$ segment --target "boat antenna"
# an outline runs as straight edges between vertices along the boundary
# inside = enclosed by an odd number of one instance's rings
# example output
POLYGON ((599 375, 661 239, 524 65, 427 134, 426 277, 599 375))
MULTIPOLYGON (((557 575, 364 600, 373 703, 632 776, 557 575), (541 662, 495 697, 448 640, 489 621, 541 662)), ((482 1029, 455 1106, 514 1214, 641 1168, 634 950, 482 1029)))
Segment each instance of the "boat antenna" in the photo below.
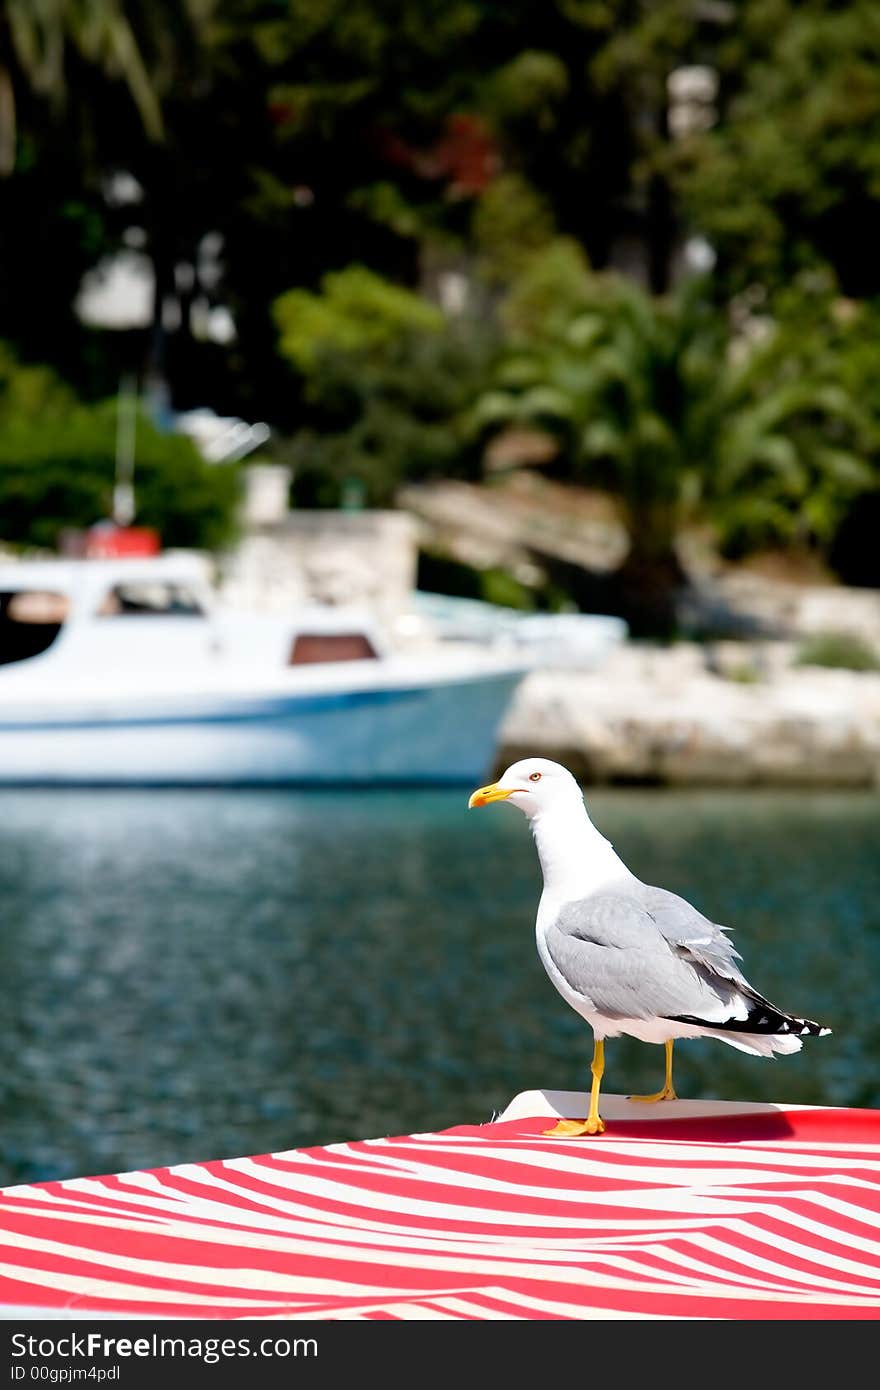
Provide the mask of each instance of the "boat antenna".
POLYGON ((135 517, 134 475, 138 397, 136 380, 131 374, 121 377, 117 398, 117 418, 115 472, 112 507, 112 520, 118 527, 128 527, 135 517))

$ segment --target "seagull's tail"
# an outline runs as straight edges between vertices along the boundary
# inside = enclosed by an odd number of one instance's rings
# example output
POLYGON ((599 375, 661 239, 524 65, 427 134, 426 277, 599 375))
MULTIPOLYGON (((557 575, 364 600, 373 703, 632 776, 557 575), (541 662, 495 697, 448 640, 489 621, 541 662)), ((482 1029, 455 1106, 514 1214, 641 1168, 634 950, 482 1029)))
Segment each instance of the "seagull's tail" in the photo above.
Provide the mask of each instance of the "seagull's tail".
POLYGON ((734 1031, 740 1029, 751 1034, 760 1034, 774 1036, 782 1035, 782 1040, 789 1038, 793 1034, 800 1037, 810 1035, 821 1036, 831 1034, 831 1029, 811 1020, 792 1015, 781 1011, 760 995, 752 994, 748 1001, 748 1013, 746 1019, 740 1024, 726 1025, 734 1031))
POLYGON ((714 1037, 736 1049, 752 1055, 770 1057, 775 1054, 790 1055, 800 1051, 803 1045, 802 1038, 791 1033, 785 1035, 763 1034, 746 1034, 739 1032, 720 1030, 706 1030, 705 1036, 714 1037))
MULTIPOLYGON (((801 1050, 803 1037, 809 1035, 822 1036, 830 1034, 832 1030, 814 1021, 783 1012, 756 993, 740 991, 739 1002, 747 1004, 745 1017, 733 1017, 711 1021, 714 1025, 705 1028, 706 1035, 714 1036, 736 1048, 754 1055, 771 1056, 775 1053, 791 1054, 801 1050)), ((709 1021, 683 1017, 676 1021, 705 1025, 709 1021)))

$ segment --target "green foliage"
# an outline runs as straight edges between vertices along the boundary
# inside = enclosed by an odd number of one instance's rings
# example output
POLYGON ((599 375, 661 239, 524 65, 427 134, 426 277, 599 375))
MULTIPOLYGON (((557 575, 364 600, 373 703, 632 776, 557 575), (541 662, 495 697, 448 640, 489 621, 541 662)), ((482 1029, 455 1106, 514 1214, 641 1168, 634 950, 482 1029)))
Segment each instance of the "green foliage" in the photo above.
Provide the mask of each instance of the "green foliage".
POLYGON ((474 323, 447 324, 441 312, 424 298, 394 285, 359 265, 326 276, 318 295, 295 289, 282 296, 273 307, 281 332, 281 351, 303 376, 306 424, 294 436, 283 454, 295 472, 294 499, 297 505, 336 506, 355 484, 366 505, 389 505, 402 482, 473 472, 476 458, 464 434, 463 417, 476 383, 484 378, 492 348, 491 336, 474 323))
POLYGON ((717 54, 724 97, 720 120, 706 133, 692 136, 671 154, 689 212, 719 251, 724 278, 734 290, 755 282, 779 286, 803 266, 830 266, 848 293, 876 295, 880 290, 875 248, 880 216, 880 12, 872 0, 850 0, 842 5, 823 0, 804 5, 795 0, 748 0, 737 7, 736 32, 719 39, 717 54))
POLYGON ((880 366, 877 311, 852 311, 832 296, 806 295, 793 291, 777 300, 778 317, 753 320, 730 354, 723 378, 722 422, 706 492, 717 520, 722 548, 731 558, 765 546, 807 546, 826 552, 853 499, 876 484, 880 446, 880 417, 871 409, 872 385, 880 366), (749 344, 748 335, 760 329, 757 341, 749 344))
POLYGON ((506 285, 526 268, 537 251, 544 250, 553 238, 554 226, 552 213, 547 203, 526 180, 516 173, 504 173, 492 181, 478 202, 473 219, 473 238, 478 251, 483 272, 490 281, 506 285))
POLYGON ((567 248, 553 249, 548 277, 546 258, 511 293, 518 321, 531 329, 530 338, 512 347, 499 363, 493 389, 479 398, 471 415, 471 426, 483 441, 510 424, 528 424, 550 431, 560 439, 560 470, 571 479, 612 488, 620 494, 629 516, 632 548, 657 557, 668 556, 686 508, 697 498, 713 424, 712 406, 723 336, 720 320, 698 284, 667 301, 654 300, 629 282, 614 276, 588 276, 567 248))
POLYGON ((418 558, 417 589, 478 600, 527 612, 545 611, 554 612, 568 611, 571 605, 567 593, 544 576, 536 576, 536 582, 527 585, 509 571, 498 567, 476 568, 438 550, 422 549, 418 558))
POLYGON ((547 51, 523 50, 496 72, 492 81, 489 101, 496 117, 505 123, 523 119, 534 122, 542 129, 552 129, 558 118, 558 106, 569 90, 569 74, 565 63, 559 55, 547 51))
POLYGON ((762 678, 760 672, 754 664, 748 663, 742 663, 724 670, 724 678, 738 684, 752 685, 761 683, 762 678))
POLYGON ((675 536, 685 521, 708 509, 728 553, 737 555, 772 543, 828 547, 852 498, 875 483, 880 421, 867 405, 880 365, 875 313, 840 314, 838 300, 806 300, 793 293, 778 303, 779 318, 752 316, 735 331, 713 303, 705 282, 693 280, 671 296, 654 299, 620 276, 590 276, 568 256, 558 276, 559 252, 553 247, 515 285, 509 297, 521 334, 499 361, 490 390, 480 395, 469 418, 472 430, 483 443, 511 424, 533 425, 553 433, 559 441, 559 469, 566 477, 617 491, 627 511, 633 552, 671 560, 675 536))
POLYGON ((795 659, 795 666, 815 666, 856 671, 880 671, 880 658, 874 648, 867 641, 855 634, 841 631, 824 633, 805 639, 798 648, 795 659))
POLYGON ((22 365, 7 345, 0 342, 0 427, 6 428, 11 424, 29 419, 57 419, 70 413, 75 403, 75 395, 50 368, 43 365, 22 365))
POLYGON ((481 596, 484 601, 501 606, 530 611, 536 607, 534 593, 507 571, 493 566, 481 572, 481 596))
POLYGON ((279 297, 274 306, 275 317, 280 330, 280 350, 302 373, 316 374, 322 357, 339 354, 364 354, 391 347, 407 335, 440 331, 443 326, 443 317, 439 310, 419 296, 391 283, 362 266, 353 265, 323 277, 320 293, 313 294, 304 290, 292 290, 279 297))
MULTIPOLYGON (((745 0, 737 6, 677 0, 526 0, 511 7, 474 0, 303 0, 266 6, 253 0, 10 2, 0 20, 0 241, 0 322, 25 356, 50 362, 89 400, 113 391, 121 368, 166 375, 175 403, 200 403, 298 430, 290 446, 299 501, 337 502, 353 480, 371 502, 389 502, 402 479, 475 474, 485 443, 511 423, 534 424, 558 440, 561 476, 614 489, 624 501, 636 551, 671 565, 676 529, 691 516, 711 517, 730 557, 769 544, 826 547, 856 496, 878 482, 880 345, 880 11, 871 0, 745 0), (135 221, 157 281, 156 305, 176 297, 182 326, 122 335, 85 331, 71 308, 83 274, 120 246, 135 221), (676 124, 669 77, 696 63, 718 74, 718 90, 687 130, 676 124), (483 321, 450 325, 427 298, 443 265, 465 275, 483 321), (710 284, 668 292, 691 234, 706 238, 719 259, 710 284), (197 304, 229 305, 238 337, 228 349, 199 341, 197 304), (107 176, 126 169, 142 191, 136 210, 106 199, 107 176), (223 236, 219 284, 201 267, 206 233, 223 236), (615 276, 590 272, 625 260, 654 296, 615 276)), ((60 460, 65 436, 85 455, 104 426, 45 368, 14 369, 0 356, 0 421, 28 456, 17 421, 32 420, 37 450, 60 460)), ((107 511, 107 474, 82 461, 73 512, 107 511)), ((190 478, 193 494, 220 488, 221 473, 190 478)))
MULTIPOLYGON (((137 23, 143 16, 128 16, 119 0, 82 0, 78 3, 59 2, 36 4, 31 0, 7 0, 5 22, 0 18, 0 78, 4 99, 0 104, 0 176, 10 174, 14 163, 16 132, 15 87, 18 79, 59 110, 64 106, 69 93, 69 71, 81 66, 93 80, 116 82, 122 80, 139 116, 144 134, 152 141, 160 139, 164 132, 160 98, 161 68, 143 31, 152 27, 137 23)), ((201 26, 213 6, 210 0, 205 4, 184 3, 178 7, 189 21, 201 26)))
MULTIPOLYGON (((18 366, 5 350, 0 354, 0 513, 4 543, 54 548, 64 527, 87 527, 109 515, 115 474, 116 438, 116 401, 85 407, 47 368, 18 366)), ((137 422, 135 468, 137 523, 157 528, 165 545, 217 548, 230 539, 239 495, 238 470, 232 465, 207 465, 189 440, 180 435, 160 434, 143 414, 137 422)))
POLYGON ((589 302, 591 282, 587 260, 582 247, 569 238, 555 238, 529 257, 509 284, 500 312, 502 322, 514 338, 543 340, 564 335, 572 316, 589 302))
POLYGON ((324 350, 316 359, 304 393, 309 423, 295 434, 283 454, 294 470, 294 500, 297 505, 338 506, 346 483, 358 479, 367 505, 390 505, 401 483, 441 476, 475 476, 480 462, 465 429, 466 410, 474 392, 486 378, 493 350, 493 340, 474 323, 461 323, 442 332, 408 333, 356 353, 324 350))

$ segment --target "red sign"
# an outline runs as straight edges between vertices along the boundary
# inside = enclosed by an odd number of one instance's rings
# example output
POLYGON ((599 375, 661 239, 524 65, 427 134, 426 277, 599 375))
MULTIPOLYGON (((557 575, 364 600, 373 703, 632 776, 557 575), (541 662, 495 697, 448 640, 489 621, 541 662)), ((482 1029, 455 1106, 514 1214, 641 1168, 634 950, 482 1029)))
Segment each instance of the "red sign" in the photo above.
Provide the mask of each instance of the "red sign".
POLYGON ((151 528, 141 527, 120 527, 99 525, 91 528, 86 534, 85 558, 100 559, 153 556, 159 554, 161 547, 159 534, 151 528))

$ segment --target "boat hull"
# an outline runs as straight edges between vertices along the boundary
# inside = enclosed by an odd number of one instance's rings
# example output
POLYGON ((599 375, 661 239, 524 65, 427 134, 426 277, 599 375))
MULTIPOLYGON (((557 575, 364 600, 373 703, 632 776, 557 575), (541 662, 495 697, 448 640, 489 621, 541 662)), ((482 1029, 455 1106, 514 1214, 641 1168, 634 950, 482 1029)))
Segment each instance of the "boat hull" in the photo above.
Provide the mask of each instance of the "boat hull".
POLYGON ((267 785, 271 784, 336 785, 442 784, 478 781, 491 770, 499 722, 523 671, 499 671, 472 679, 334 690, 258 694, 218 693, 126 702, 101 710, 100 702, 65 708, 0 711, 0 785, 267 785))

